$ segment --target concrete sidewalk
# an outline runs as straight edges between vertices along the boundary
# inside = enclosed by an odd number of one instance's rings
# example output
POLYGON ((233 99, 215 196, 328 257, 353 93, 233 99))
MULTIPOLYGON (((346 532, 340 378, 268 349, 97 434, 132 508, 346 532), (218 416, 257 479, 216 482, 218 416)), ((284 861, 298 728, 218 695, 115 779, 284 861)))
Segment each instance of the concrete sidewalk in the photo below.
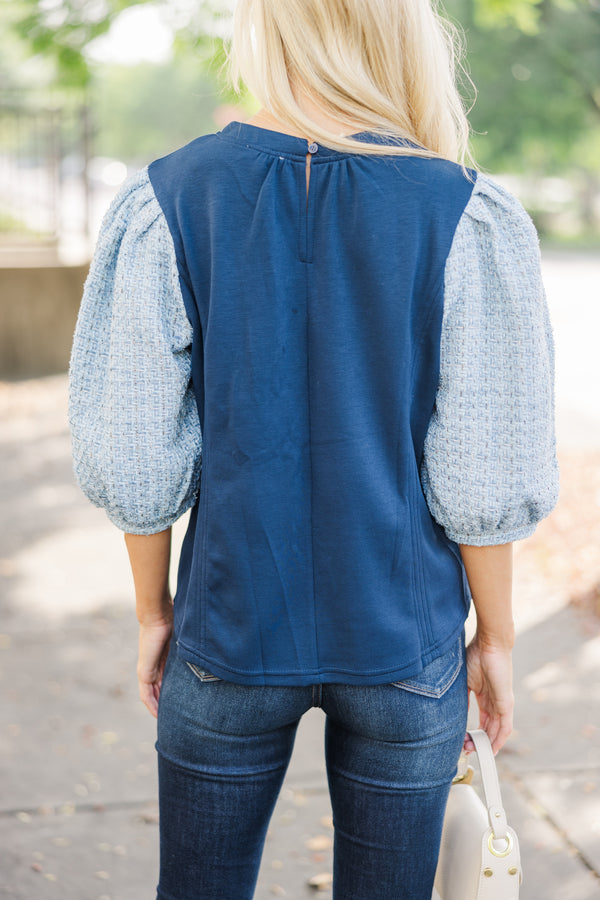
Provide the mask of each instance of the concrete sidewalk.
MULTIPOLYGON (((0 616, 0 896, 28 900, 142 900, 153 897, 159 868, 154 738, 156 724, 138 700, 135 673, 137 630, 124 540, 102 512, 89 504, 73 483, 66 415, 66 376, 0 385, 0 616)), ((573 514, 567 496, 535 537, 517 546, 515 608, 518 636, 515 652, 516 731, 497 759, 508 818, 519 834, 524 870, 521 900, 591 900, 600 896, 600 621, 589 605, 569 603, 568 579, 556 574, 552 557, 563 519, 573 514)), ((331 870, 332 831, 323 757, 323 713, 312 709, 301 722, 291 765, 271 823, 255 899, 315 897, 308 879, 331 870)), ((547 283, 556 328, 558 373, 566 372, 558 393, 559 437, 569 468, 584 458, 591 471, 600 472, 600 411, 597 399, 580 391, 572 370, 598 387, 597 373, 581 372, 584 353, 575 337, 597 341, 598 312, 581 303, 576 325, 565 304, 590 293, 577 279, 600 277, 600 264, 588 258, 573 262, 557 257, 547 261, 547 283)), ((583 555, 594 578, 600 579, 599 553, 591 545, 583 555)), ((600 525, 600 482, 585 501, 600 525)), ((185 520, 175 528, 176 541, 181 541, 185 520)), ((321 897, 331 894, 325 879, 321 897)), ((471 725, 478 725, 473 707, 471 725)))

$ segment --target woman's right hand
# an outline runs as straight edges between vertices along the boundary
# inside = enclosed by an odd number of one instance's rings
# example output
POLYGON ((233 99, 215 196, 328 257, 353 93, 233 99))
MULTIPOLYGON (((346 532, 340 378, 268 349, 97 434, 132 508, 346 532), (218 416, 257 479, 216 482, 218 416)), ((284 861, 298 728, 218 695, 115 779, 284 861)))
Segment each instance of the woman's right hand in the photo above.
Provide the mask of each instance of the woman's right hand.
MULTIPOLYGON (((481 634, 477 633, 466 649, 466 658, 469 699, 471 690, 476 698, 480 713, 479 720, 479 727, 487 732, 495 756, 512 733, 513 723, 514 697, 512 687, 512 649, 485 639, 481 634)), ((463 748, 467 752, 475 750, 474 744, 466 734, 463 748)))

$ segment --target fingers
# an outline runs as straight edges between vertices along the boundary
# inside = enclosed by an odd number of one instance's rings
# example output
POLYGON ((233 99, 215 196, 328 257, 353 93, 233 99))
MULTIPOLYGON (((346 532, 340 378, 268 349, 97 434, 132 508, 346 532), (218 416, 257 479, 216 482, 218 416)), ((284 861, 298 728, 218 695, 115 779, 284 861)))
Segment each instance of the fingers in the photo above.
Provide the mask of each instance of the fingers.
POLYGON ((158 712, 158 702, 160 691, 160 687, 153 683, 143 682, 140 678, 139 683, 139 690, 140 698, 153 717, 157 718, 158 712))
POLYGON ((497 738, 499 727, 499 721, 495 718, 488 720, 487 727, 484 728, 489 739, 491 744, 494 755, 496 755, 498 749, 497 744, 497 738))
POLYGON ((485 731, 489 739, 495 757, 504 745, 512 732, 513 728, 512 718, 512 714, 504 716, 484 716, 483 713, 480 717, 480 722, 479 727, 485 731))
MULTIPOLYGON (((486 732, 495 757, 513 732, 513 713, 512 708, 508 711, 500 713, 490 713, 485 707, 486 698, 482 696, 476 697, 479 711, 479 723, 478 727, 486 732)), ((462 750, 467 754, 475 751, 475 745, 466 731, 462 750)), ((469 708, 470 704, 471 691, 469 691, 469 708)))
POLYGON ((498 727, 494 736, 493 741, 490 735, 491 744, 495 756, 502 747, 503 747, 513 730, 513 723, 512 714, 508 716, 502 717, 498 720, 498 727))
POLYGON ((501 709, 488 710, 482 705, 480 713, 480 728, 485 730, 491 745, 495 756, 506 742, 513 730, 513 716, 514 700, 511 696, 508 701, 503 702, 501 709))
MULTIPOLYGON (((507 723, 494 719, 488 719, 486 727, 480 722, 479 727, 486 732, 491 745, 495 757, 499 750, 503 747, 513 730, 511 722, 507 723)), ((476 750, 475 746, 472 740, 466 732, 462 750, 467 754, 476 750)))

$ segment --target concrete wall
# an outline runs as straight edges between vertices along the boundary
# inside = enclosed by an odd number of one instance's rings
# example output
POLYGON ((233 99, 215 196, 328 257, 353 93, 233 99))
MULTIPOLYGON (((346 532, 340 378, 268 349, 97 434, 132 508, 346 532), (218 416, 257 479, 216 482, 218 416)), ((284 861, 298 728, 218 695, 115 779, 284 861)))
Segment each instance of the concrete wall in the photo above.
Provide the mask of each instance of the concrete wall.
POLYGON ((84 283, 88 269, 87 265, 72 266, 39 264, 23 266, 0 266, 0 379, 28 378, 67 371, 73 334, 84 283))

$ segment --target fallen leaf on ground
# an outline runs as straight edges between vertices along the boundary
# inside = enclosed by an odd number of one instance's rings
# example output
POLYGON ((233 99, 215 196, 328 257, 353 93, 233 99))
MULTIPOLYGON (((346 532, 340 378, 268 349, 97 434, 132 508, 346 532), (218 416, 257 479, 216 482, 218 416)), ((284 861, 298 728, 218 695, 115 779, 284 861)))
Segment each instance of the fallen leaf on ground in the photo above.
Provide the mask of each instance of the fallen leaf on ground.
POLYGON ((334 843, 331 836, 322 834, 318 834, 310 838, 306 842, 306 846, 310 849, 316 851, 330 849, 334 843))

